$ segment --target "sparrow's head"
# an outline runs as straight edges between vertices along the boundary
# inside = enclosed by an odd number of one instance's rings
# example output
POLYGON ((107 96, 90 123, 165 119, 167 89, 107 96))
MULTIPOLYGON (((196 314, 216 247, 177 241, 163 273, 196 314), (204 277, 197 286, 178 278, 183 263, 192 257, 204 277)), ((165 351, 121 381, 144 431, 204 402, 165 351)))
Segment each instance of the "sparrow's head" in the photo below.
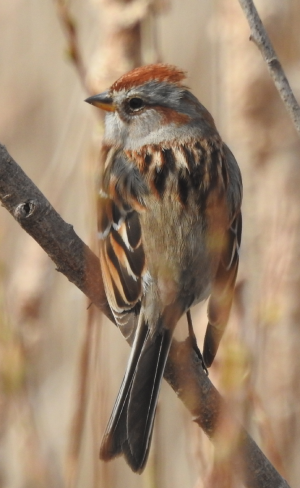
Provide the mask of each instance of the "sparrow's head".
POLYGON ((182 82, 186 77, 185 73, 174 66, 163 64, 156 64, 137 68, 124 75, 115 82, 108 91, 88 98, 87 102, 107 112, 105 124, 105 142, 110 143, 128 149, 137 149, 146 144, 158 144, 167 141, 208 135, 211 131, 215 132, 214 121, 208 112, 182 82))

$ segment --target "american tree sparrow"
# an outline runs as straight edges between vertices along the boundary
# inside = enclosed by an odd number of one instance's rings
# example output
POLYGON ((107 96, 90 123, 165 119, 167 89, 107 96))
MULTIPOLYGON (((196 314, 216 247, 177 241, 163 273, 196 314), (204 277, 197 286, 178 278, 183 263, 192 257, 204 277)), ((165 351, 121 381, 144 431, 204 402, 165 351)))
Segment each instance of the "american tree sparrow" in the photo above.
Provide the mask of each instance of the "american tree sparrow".
POLYGON ((242 185, 240 171, 233 155, 218 133, 211 115, 182 82, 185 73, 172 65, 158 64, 134 69, 117 80, 107 92, 90 97, 86 101, 106 111, 104 145, 104 164, 99 200, 98 226, 100 243, 100 259, 106 295, 117 324, 122 328, 137 321, 136 332, 126 372, 101 445, 100 457, 106 461, 122 453, 133 470, 140 473, 145 465, 149 451, 159 390, 175 326, 182 315, 189 312, 192 306, 208 298, 208 323, 204 342, 203 359, 207 368, 212 364, 227 323, 232 302, 239 259, 238 254, 241 237, 241 215, 242 185))

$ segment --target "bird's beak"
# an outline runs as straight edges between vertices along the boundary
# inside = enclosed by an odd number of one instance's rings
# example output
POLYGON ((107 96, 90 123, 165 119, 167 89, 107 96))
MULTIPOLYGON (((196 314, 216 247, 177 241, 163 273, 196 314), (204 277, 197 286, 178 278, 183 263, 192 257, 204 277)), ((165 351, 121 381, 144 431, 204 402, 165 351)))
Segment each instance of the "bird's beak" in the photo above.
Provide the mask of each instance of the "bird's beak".
POLYGON ((89 103, 97 107, 106 111, 115 111, 115 107, 113 103, 113 99, 110 96, 108 91, 92 96, 86 99, 85 102, 89 103))

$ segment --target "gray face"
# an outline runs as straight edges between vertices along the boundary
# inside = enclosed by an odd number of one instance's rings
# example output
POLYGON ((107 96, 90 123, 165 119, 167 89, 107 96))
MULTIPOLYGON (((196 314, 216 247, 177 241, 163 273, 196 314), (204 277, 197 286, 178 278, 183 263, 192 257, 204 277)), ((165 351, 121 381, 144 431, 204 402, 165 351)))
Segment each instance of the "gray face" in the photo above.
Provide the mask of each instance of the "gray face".
POLYGON ((105 142, 119 146, 125 149, 135 150, 145 145, 162 143, 166 141, 179 140, 183 141, 192 138, 202 137, 211 131, 212 120, 207 111, 193 95, 185 88, 174 84, 151 81, 139 87, 134 87, 128 90, 112 91, 111 96, 117 111, 107 113, 105 121, 105 142), (210 126, 207 122, 209 117, 210 126))

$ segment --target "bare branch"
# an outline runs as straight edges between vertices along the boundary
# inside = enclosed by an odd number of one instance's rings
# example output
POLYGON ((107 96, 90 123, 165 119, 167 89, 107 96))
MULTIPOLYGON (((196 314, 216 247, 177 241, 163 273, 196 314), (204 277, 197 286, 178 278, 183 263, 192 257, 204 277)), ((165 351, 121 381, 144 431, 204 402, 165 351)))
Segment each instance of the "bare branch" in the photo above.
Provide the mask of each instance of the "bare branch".
POLYGON ((72 17, 66 0, 54 0, 57 10, 60 21, 65 32, 66 37, 68 44, 68 54, 74 64, 76 68, 81 82, 83 87, 88 93, 92 94, 92 93, 87 84, 86 79, 86 71, 81 54, 79 46, 78 39, 77 29, 75 21, 72 17))
POLYGON ((62 273, 84 293, 108 317, 113 320, 111 312, 107 303, 100 271, 99 260, 77 235, 72 226, 64 221, 40 191, 8 154, 5 147, 0 144, 0 197, 2 204, 12 215, 26 232, 33 237, 55 263, 58 271, 62 273))
POLYGON ((203 370, 201 362, 197 359, 196 354, 192 352, 188 342, 180 343, 173 341, 164 376, 177 395, 183 402, 192 415, 193 420, 200 426, 218 449, 218 439, 220 420, 226 424, 227 430, 238 433, 238 440, 229 460, 235 473, 242 479, 247 488, 289 488, 287 482, 282 478, 249 435, 237 422, 229 411, 224 401, 203 370))
POLYGON ((283 70, 280 62, 272 45, 254 4, 252 0, 238 0, 244 12, 249 24, 251 32, 250 40, 252 40, 257 46, 267 64, 269 72, 291 118, 299 135, 300 135, 300 107, 293 93, 286 76, 283 70))
MULTIPOLYGON (((41 246, 57 266, 57 270, 61 272, 73 283, 108 317, 114 321, 105 296, 99 261, 95 255, 81 240, 74 231, 72 226, 66 223, 59 215, 39 190, 7 152, 5 147, 0 144, 0 199, 3 205, 17 221, 41 246)), ((224 420, 238 432, 238 440, 230 456, 230 461, 238 475, 242 477, 245 486, 249 488, 289 488, 288 484, 278 473, 248 434, 244 431, 230 414, 223 400, 203 370, 200 362, 187 341, 180 343, 173 341, 164 376, 177 395, 183 402, 192 415, 194 420, 217 446, 218 428, 220 419, 224 420)))

